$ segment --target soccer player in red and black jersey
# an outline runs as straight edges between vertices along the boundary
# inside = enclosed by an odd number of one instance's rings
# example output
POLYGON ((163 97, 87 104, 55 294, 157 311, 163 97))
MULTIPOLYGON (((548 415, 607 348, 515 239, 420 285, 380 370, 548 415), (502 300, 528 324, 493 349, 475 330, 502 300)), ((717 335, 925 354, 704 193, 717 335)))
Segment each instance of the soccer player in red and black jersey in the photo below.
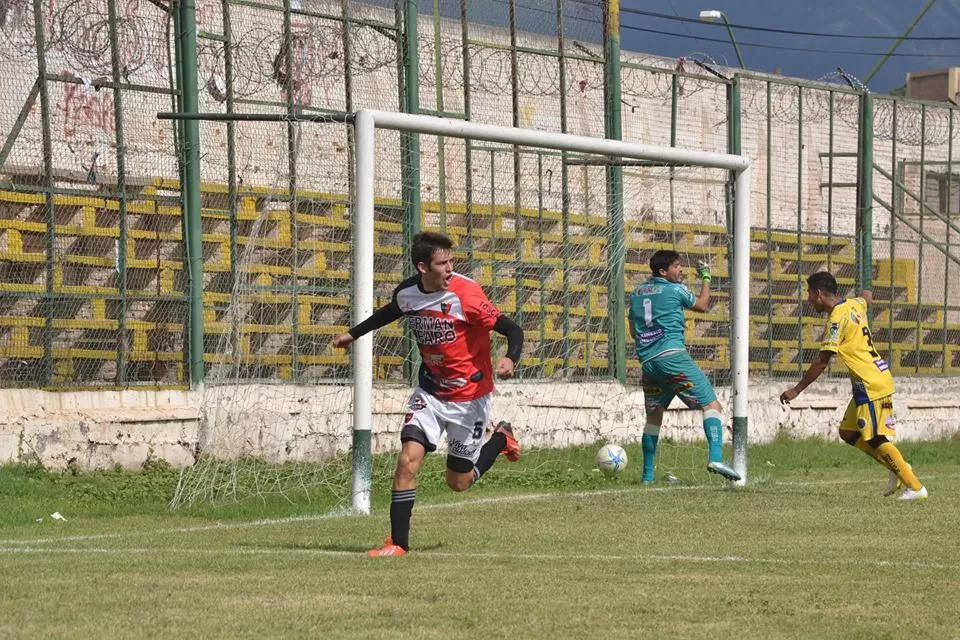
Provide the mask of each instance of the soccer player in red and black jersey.
POLYGON ((519 460, 520 448, 509 423, 500 422, 487 443, 483 443, 485 428, 490 419, 494 369, 491 356, 490 330, 494 330, 508 338, 507 354, 497 362, 495 373, 500 378, 510 378, 521 355, 524 335, 521 328, 492 304, 478 283, 453 271, 452 241, 441 233, 423 232, 413 238, 411 256, 418 273, 399 284, 394 291, 391 302, 378 310, 370 317, 333 340, 333 347, 346 347, 356 339, 405 316, 409 327, 418 343, 421 356, 418 385, 410 398, 401 436, 402 447, 394 477, 391 506, 391 536, 384 547, 370 551, 371 556, 405 555, 409 549, 409 525, 416 494, 416 478, 426 453, 436 450, 441 434, 446 431, 448 450, 445 475, 448 486, 455 491, 465 491, 491 467, 501 451, 511 461, 519 460))

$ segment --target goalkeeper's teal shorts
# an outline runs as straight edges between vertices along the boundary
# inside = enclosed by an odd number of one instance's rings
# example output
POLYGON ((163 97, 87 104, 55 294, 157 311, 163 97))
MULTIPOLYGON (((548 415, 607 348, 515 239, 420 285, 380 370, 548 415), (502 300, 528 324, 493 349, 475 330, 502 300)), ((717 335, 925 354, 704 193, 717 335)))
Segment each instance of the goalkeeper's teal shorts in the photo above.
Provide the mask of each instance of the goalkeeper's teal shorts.
POLYGON ((678 397, 687 407, 695 409, 704 407, 717 399, 716 393, 711 383, 686 350, 671 353, 642 363, 642 384, 645 398, 644 402, 647 413, 660 408, 666 409, 674 397, 678 397))

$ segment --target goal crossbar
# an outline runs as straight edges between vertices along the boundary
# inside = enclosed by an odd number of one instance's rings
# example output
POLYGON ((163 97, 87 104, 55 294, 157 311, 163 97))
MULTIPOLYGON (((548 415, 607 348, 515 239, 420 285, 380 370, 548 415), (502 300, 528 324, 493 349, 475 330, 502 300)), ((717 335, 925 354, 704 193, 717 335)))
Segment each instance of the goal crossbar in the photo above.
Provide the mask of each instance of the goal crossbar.
MULTIPOLYGON (((742 478, 737 484, 745 484, 747 476, 747 434, 748 386, 750 207, 750 161, 746 156, 631 143, 615 140, 493 125, 423 115, 363 109, 345 118, 354 125, 355 197, 353 219, 354 282, 353 317, 356 323, 373 314, 374 266, 375 136, 377 128, 564 151, 604 155, 609 157, 701 166, 729 170, 734 174, 734 195, 733 244, 731 261, 732 291, 732 318, 731 373, 733 408, 733 467, 742 478)), ((372 467, 371 444, 373 374, 373 335, 367 334, 353 344, 354 408, 352 506, 357 513, 370 513, 372 467)))

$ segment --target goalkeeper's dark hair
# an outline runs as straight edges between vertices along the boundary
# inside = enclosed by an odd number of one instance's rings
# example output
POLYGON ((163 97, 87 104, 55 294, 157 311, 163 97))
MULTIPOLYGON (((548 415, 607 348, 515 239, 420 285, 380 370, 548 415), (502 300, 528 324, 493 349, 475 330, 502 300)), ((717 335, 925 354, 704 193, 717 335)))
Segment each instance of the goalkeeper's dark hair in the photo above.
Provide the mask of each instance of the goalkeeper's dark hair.
POLYGON ((837 295, 838 289, 838 283, 833 275, 826 271, 822 271, 810 275, 807 279, 808 286, 813 290, 819 290, 833 295, 837 295))
POLYGON ((449 250, 453 248, 453 243, 448 236, 440 233, 432 232, 421 232, 413 237, 411 251, 411 258, 415 269, 422 262, 429 266, 435 251, 443 249, 449 250))
POLYGON ((660 277, 660 270, 667 270, 672 264, 680 259, 680 254, 673 250, 662 249, 655 252, 651 258, 649 263, 653 276, 660 277))

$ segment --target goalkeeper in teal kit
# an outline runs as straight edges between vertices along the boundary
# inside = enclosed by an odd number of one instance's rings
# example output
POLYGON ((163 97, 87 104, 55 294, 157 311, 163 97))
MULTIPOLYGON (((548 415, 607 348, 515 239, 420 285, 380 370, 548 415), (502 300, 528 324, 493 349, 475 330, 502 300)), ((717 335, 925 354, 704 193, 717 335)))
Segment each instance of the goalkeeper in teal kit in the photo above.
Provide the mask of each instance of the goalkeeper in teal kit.
POLYGON ((703 423, 709 450, 707 470, 734 482, 741 477, 723 461, 722 452, 723 423, 721 406, 712 385, 688 353, 685 343, 685 309, 703 312, 708 311, 710 295, 710 272, 708 264, 700 263, 697 276, 702 282, 701 292, 696 297, 682 282, 683 270, 678 252, 671 250, 659 250, 651 257, 650 264, 653 277, 634 289, 630 297, 629 320, 630 332, 634 339, 638 357, 642 365, 642 383, 645 400, 646 422, 642 438, 643 466, 642 482, 649 483, 654 481, 654 460, 664 412, 674 397, 678 397, 688 408, 703 410, 703 423))

